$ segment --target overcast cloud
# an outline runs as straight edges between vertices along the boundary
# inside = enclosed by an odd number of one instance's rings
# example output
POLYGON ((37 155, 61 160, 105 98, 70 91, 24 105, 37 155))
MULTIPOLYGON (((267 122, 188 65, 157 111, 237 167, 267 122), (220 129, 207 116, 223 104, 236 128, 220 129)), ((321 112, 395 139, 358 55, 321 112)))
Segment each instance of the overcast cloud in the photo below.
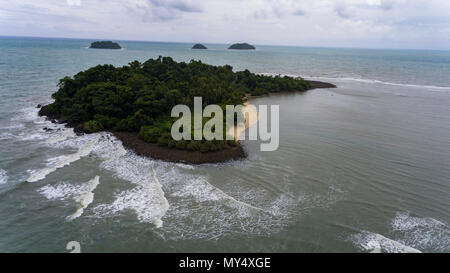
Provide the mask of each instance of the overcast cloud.
POLYGON ((49 0, 16 0, 12 1, 0 0, 0 35, 106 39, 219 43, 247 42, 255 44, 284 45, 352 47, 415 48, 450 49, 450 0, 318 0, 312 1, 276 0, 206 0, 199 1, 191 0, 49 0))

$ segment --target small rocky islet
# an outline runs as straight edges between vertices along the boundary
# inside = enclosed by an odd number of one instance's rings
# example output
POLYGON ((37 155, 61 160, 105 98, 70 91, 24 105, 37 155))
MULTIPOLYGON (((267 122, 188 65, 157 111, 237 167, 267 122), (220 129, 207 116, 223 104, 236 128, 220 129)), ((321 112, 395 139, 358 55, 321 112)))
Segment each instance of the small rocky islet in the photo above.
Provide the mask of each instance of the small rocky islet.
POLYGON ((89 48, 98 49, 120 49, 122 48, 118 43, 110 41, 95 41, 97 42, 92 42, 89 48))

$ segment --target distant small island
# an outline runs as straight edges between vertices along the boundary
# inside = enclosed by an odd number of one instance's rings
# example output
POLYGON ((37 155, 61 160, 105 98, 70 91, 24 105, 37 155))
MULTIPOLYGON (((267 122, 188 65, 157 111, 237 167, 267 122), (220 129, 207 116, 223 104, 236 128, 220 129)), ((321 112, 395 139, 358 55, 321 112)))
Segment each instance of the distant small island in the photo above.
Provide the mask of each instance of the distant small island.
POLYGON ((118 43, 110 41, 98 41, 91 43, 91 44, 90 48, 99 49, 121 49, 121 47, 118 43))
POLYGON ((247 43, 237 43, 232 45, 227 49, 244 50, 252 50, 257 49, 254 46, 247 43))
POLYGON ((191 48, 194 49, 209 49, 207 47, 202 44, 196 44, 191 48))

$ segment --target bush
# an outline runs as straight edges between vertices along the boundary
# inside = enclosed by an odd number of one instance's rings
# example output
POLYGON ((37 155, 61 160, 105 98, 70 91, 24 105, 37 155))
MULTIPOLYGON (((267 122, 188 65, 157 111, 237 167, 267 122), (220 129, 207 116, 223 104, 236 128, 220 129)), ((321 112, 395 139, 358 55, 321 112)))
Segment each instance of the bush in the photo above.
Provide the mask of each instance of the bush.
POLYGON ((98 121, 92 120, 91 121, 85 122, 83 125, 83 130, 88 133, 92 133, 101 131, 102 129, 103 131, 103 127, 98 121))
POLYGON ((135 131, 139 128, 138 124, 133 116, 130 116, 125 119, 120 120, 116 125, 114 129, 118 131, 127 131, 131 132, 135 131))
POLYGON ((168 146, 169 148, 173 148, 177 146, 176 145, 177 142, 171 138, 169 139, 168 140, 168 146))
POLYGON ((150 126, 145 126, 141 127, 139 134, 138 132, 138 137, 143 140, 147 142, 154 143, 156 143, 162 132, 161 131, 159 128, 155 128, 150 126))
POLYGON ((179 140, 181 141, 176 141, 176 148, 182 150, 188 149, 187 148, 187 142, 184 140, 179 140))
POLYGON ((165 136, 160 136, 157 140, 158 145, 163 146, 167 146, 168 144, 169 139, 165 136))
POLYGON ((201 146, 201 142, 197 141, 189 141, 186 147, 188 149, 186 150, 193 151, 200 151, 201 146))
POLYGON ((205 142, 207 143, 202 143, 200 146, 200 152, 205 153, 209 152, 209 147, 208 143, 210 142, 205 142))

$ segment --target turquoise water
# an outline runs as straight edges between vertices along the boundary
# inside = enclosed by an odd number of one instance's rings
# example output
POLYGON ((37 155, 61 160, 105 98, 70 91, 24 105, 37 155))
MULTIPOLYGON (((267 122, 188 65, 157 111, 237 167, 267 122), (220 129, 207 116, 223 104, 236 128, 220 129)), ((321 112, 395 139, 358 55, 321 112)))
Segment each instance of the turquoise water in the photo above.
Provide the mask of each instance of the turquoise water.
POLYGON ((227 51, 227 45, 207 44, 209 50, 191 51, 192 44, 119 41, 124 50, 88 50, 89 40, 0 37, 0 252, 65 252, 68 241, 80 241, 82 251, 177 252, 181 251, 330 252, 366 252, 378 248, 386 252, 450 252, 449 210, 450 198, 450 51, 346 49, 257 46, 257 51, 227 51), (248 159, 227 164, 194 166, 162 162, 140 157, 124 149, 119 141, 107 134, 75 136, 72 131, 38 117, 36 105, 48 103, 59 79, 98 64, 124 65, 136 59, 142 61, 159 56, 170 56, 179 62, 194 59, 217 65, 230 64, 237 70, 247 69, 257 73, 294 75, 336 83, 337 89, 311 91, 304 94, 289 94, 253 99, 252 104, 280 104, 280 148, 274 152, 259 152, 259 142, 245 141, 248 159), (89 206, 79 211, 80 201, 89 206))

